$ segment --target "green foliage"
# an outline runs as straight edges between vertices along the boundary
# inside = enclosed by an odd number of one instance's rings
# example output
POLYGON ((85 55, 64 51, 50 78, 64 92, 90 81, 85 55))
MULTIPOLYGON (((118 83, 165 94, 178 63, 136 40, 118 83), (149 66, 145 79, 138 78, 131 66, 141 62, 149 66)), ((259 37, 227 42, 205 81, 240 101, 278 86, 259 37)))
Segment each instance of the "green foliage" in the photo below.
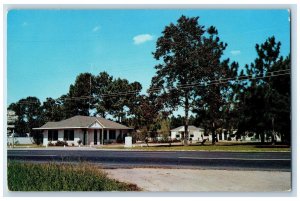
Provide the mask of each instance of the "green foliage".
POLYGON ((228 66, 229 60, 220 61, 227 44, 221 42, 216 28, 212 26, 207 28, 198 24, 198 17, 189 18, 182 15, 177 21, 177 25, 172 23, 163 30, 163 36, 159 37, 156 44, 156 50, 153 54, 156 60, 162 61, 162 63, 155 66, 156 70, 156 74, 152 79, 151 88, 155 89, 154 93, 159 94, 164 99, 165 107, 175 108, 179 107, 183 107, 185 114, 185 145, 187 145, 188 139, 188 133, 187 129, 189 117, 189 111, 196 107, 209 111, 211 124, 212 126, 217 117, 219 109, 222 104, 222 91, 225 85, 211 85, 203 87, 195 87, 195 85, 200 85, 204 82, 209 82, 209 80, 217 80, 227 76, 230 69, 228 66))
POLYGON ((36 145, 41 145, 43 142, 43 133, 42 135, 41 131, 32 131, 32 136, 34 141, 36 145))
POLYGON ((70 85, 69 91, 68 94, 61 97, 63 104, 63 110, 65 114, 65 118, 69 118, 78 115, 82 115, 89 116, 90 112, 91 111, 88 110, 93 108, 92 101, 91 99, 87 98, 92 96, 94 90, 95 78, 91 73, 80 73, 76 78, 75 83, 70 85))
POLYGON ((41 104, 38 98, 28 96, 30 97, 24 98, 26 99, 21 99, 17 102, 16 103, 12 103, 8 108, 9 109, 15 111, 15 113, 18 117, 15 123, 15 132, 21 135, 25 135, 26 133, 30 133, 32 132, 32 128, 37 127, 39 127, 44 124, 44 119, 43 121, 42 115, 41 104))
MULTIPOLYGON (((184 123, 185 119, 184 116, 178 115, 176 116, 178 117, 176 117, 172 115, 170 119, 170 128, 173 129, 184 125, 185 121, 184 123)), ((189 125, 200 126, 200 121, 192 115, 189 118, 189 125)))
POLYGON ((41 110, 42 108, 42 114, 44 122, 55 121, 59 121, 65 118, 65 115, 63 110, 63 106, 61 100, 56 100, 50 97, 47 97, 45 102, 44 100, 41 110))
POLYGON ((55 146, 68 146, 68 143, 65 141, 60 141, 58 140, 55 144, 55 146))
POLYGON ((89 164, 72 165, 66 164, 58 164, 52 163, 42 164, 20 163, 21 162, 8 161, 7 176, 8 174, 8 187, 10 191, 137 191, 141 190, 136 186, 131 184, 122 183, 108 178, 105 172, 93 165, 89 164))
POLYGON ((262 141, 264 144, 264 135, 267 134, 271 136, 274 141, 274 136, 270 133, 274 132, 281 133, 283 141, 290 143, 291 124, 290 113, 290 76, 286 74, 286 75, 275 77, 270 77, 270 75, 276 75, 280 72, 287 73, 283 70, 287 70, 291 69, 290 56, 284 59, 279 56, 281 43, 280 42, 276 42, 275 37, 270 37, 261 45, 256 44, 257 57, 254 62, 246 66, 246 74, 252 77, 253 79, 249 81, 248 85, 243 86, 241 103, 243 104, 241 108, 244 115, 240 120, 240 127, 244 130, 251 131, 261 135, 262 141), (254 79, 258 77, 262 77, 263 79, 254 79), (277 73, 272 73, 273 71, 277 71, 277 73))
POLYGON ((96 109, 98 114, 103 117, 109 114, 116 118, 118 122, 123 122, 128 115, 134 114, 132 111, 139 97, 139 94, 142 88, 141 84, 138 82, 129 83, 128 79, 123 79, 119 78, 115 79, 109 75, 105 72, 101 72, 95 79, 96 81, 95 86, 95 91, 94 95, 95 99, 94 105, 96 109))

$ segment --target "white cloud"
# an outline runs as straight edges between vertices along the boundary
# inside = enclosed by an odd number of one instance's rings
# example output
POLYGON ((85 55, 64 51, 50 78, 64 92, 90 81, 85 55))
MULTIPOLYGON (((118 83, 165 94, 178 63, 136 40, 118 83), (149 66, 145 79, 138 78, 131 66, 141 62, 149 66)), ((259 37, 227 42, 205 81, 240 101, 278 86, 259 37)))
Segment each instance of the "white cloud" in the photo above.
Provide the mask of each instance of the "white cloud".
POLYGON ((92 31, 94 32, 98 32, 96 31, 100 30, 100 26, 95 26, 92 31))
POLYGON ((133 38, 134 44, 137 45, 144 43, 148 41, 149 41, 153 40, 154 36, 149 34, 140 34, 142 35, 138 35, 133 38))
POLYGON ((239 50, 233 50, 229 52, 231 53, 231 54, 235 56, 241 54, 241 51, 239 50))

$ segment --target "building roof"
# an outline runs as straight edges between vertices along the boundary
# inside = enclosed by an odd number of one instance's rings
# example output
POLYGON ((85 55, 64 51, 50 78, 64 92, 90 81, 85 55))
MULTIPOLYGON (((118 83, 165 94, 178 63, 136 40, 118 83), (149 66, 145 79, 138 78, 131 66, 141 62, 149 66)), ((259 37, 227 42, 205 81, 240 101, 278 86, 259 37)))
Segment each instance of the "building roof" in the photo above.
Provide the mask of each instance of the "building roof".
POLYGON ((97 122, 100 126, 104 128, 123 129, 132 129, 128 127, 123 125, 106 119, 101 117, 97 117, 83 116, 78 115, 58 122, 48 122, 39 128, 33 128, 38 130, 55 129, 74 128, 91 128, 92 125, 97 122))
MULTIPOLYGON (((204 131, 204 129, 203 128, 199 128, 192 125, 189 125, 188 127, 188 131, 204 131)), ((180 131, 184 131, 184 126, 179 126, 181 127, 178 127, 174 129, 170 130, 174 132, 180 131)))

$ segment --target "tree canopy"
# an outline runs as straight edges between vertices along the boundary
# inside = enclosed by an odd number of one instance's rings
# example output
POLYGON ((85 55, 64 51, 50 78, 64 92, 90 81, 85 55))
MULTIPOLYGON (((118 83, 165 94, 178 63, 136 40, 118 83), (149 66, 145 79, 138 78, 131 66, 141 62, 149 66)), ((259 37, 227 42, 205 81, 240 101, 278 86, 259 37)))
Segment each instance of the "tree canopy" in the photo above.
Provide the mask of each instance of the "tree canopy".
POLYGON ((156 70, 156 75, 152 78, 152 82, 150 92, 152 88, 154 93, 160 94, 164 98, 166 106, 170 106, 174 108, 183 107, 185 115, 185 133, 184 137, 185 145, 187 145, 188 137, 189 112, 200 105, 209 109, 212 119, 216 118, 215 113, 221 105, 221 86, 209 85, 211 80, 217 80, 227 76, 229 71, 228 60, 220 61, 227 44, 222 42, 218 36, 218 32, 216 28, 212 26, 206 28, 198 23, 198 17, 189 18, 185 16, 181 16, 178 20, 176 25, 172 23, 163 30, 162 35, 157 41, 156 46, 156 50, 153 54, 155 59, 160 61, 161 63, 155 66, 156 70), (202 104, 203 100, 206 104, 202 104))

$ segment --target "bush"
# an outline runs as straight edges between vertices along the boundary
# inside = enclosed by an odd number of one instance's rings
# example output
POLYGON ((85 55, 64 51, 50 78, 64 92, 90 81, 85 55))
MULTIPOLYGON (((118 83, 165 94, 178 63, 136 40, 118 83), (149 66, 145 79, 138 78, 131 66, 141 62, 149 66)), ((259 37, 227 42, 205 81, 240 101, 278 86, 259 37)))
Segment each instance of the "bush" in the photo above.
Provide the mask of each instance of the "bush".
POLYGON ((32 131, 32 136, 35 144, 39 145, 43 143, 43 134, 37 131, 32 131))
POLYGON ((55 145, 56 146, 68 146, 68 143, 65 141, 57 141, 55 145))
POLYGON ((181 140, 175 138, 173 139, 172 140, 173 143, 177 142, 181 142, 181 140))
POLYGON ((48 146, 55 146, 55 144, 51 142, 48 142, 48 146))

